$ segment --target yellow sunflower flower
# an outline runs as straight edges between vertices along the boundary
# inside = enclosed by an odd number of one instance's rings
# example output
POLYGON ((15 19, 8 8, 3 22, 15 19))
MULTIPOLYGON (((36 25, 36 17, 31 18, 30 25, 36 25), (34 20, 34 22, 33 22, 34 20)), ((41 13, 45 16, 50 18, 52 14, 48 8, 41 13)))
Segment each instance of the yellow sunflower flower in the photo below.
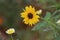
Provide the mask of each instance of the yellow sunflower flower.
POLYGON ((6 31, 7 34, 11 34, 15 33, 15 29, 13 28, 11 28, 6 31))
POLYGON ((21 17, 25 19, 22 21, 26 24, 29 24, 29 26, 33 26, 31 25, 34 24, 38 22, 39 22, 39 18, 40 18, 37 12, 36 10, 35 12, 35 8, 31 6, 26 6, 24 11, 21 13, 21 17))

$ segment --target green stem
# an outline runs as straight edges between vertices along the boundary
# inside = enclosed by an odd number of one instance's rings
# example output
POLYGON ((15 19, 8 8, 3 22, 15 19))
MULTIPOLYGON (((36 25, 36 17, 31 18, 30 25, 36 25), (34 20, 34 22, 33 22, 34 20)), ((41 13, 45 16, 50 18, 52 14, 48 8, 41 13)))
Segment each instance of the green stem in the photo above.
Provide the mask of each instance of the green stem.
POLYGON ((43 20, 49 24, 49 25, 53 26, 53 29, 57 32, 58 31, 57 26, 57 25, 52 22, 48 20, 43 19, 45 18, 40 18, 43 20))
POLYGON ((11 40, 13 40, 13 36, 11 34, 11 40))
POLYGON ((56 15, 58 11, 59 12, 60 12, 60 8, 59 10, 57 10, 53 13, 51 17, 56 15))
POLYGON ((55 28, 58 26, 52 22, 48 20, 43 19, 45 18, 40 18, 43 20, 54 27, 55 28))
POLYGON ((46 20, 48 21, 44 20, 55 28, 57 27, 56 24, 52 23, 53 22, 46 20))

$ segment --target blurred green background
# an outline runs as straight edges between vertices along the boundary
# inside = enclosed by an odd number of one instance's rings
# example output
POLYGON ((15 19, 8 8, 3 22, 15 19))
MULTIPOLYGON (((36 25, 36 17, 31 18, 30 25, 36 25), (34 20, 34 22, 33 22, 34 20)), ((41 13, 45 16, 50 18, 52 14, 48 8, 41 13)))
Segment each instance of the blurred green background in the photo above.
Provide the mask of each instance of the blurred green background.
MULTIPOLYGON (((29 27, 29 26, 24 24, 22 21, 23 20, 20 16, 20 13, 23 11, 24 7, 29 6, 27 5, 31 5, 35 7, 37 11, 38 10, 41 10, 39 9, 43 10, 42 13, 41 17, 42 15, 44 17, 47 11, 51 13, 52 14, 57 10, 59 10, 60 8, 60 0, 0 0, 0 17, 2 17, 3 21, 2 25, 0 25, 1 35, 0 33, 1 37, 0 40, 11 40, 9 35, 8 35, 4 32, 9 28, 15 28, 16 29, 16 33, 14 34, 13 35, 14 40, 60 40, 60 36, 56 37, 55 39, 53 30, 49 30, 49 28, 50 27, 42 27, 40 31, 36 30, 38 31, 33 31, 31 30, 33 27, 34 26, 36 26, 34 25, 31 27, 29 27), (46 29, 47 31, 43 31, 46 29), (48 30, 47 30, 47 29, 48 29, 48 30)), ((58 12, 58 14, 59 14, 59 13, 58 12)), ((56 15, 57 15, 57 14, 56 13, 56 15)))

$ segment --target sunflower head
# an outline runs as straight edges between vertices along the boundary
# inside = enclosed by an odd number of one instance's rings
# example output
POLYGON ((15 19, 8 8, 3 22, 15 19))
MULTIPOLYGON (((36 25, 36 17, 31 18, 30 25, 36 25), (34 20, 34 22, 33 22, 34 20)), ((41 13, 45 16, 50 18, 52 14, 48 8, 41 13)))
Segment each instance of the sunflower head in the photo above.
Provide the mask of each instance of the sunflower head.
POLYGON ((35 8, 31 6, 26 6, 22 13, 21 12, 21 17, 24 18, 23 21, 25 24, 29 24, 31 27, 33 23, 34 24, 38 22, 39 22, 39 18, 40 18, 37 12, 36 10, 35 12, 35 8))

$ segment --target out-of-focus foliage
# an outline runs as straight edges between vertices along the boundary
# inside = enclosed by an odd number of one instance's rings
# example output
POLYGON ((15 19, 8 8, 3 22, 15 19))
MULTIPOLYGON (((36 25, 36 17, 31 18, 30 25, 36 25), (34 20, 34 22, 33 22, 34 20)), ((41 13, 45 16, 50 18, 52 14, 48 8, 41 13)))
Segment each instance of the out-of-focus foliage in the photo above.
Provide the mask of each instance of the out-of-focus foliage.
POLYGON ((60 40, 60 25, 59 25, 55 22, 58 22, 56 21, 60 19, 60 0, 0 0, 0 16, 4 18, 4 21, 2 25, 0 25, 0 30, 1 34, 0 35, 1 35, 0 40, 6 40, 4 39, 11 40, 11 36, 6 34, 6 32, 5 34, 6 29, 11 28, 15 28, 16 32, 16 33, 12 35, 14 40, 60 40), (37 11, 38 10, 41 9, 42 11, 40 22, 39 22, 33 26, 32 27, 28 27, 30 26, 24 24, 22 21, 23 20, 20 16, 20 14, 23 10, 25 7, 25 6, 29 6, 27 5, 31 5, 35 7, 37 11))
MULTIPOLYGON (((59 10, 54 12, 53 14, 51 15, 51 13, 49 12, 47 12, 44 18, 41 18, 43 20, 37 24, 38 24, 32 29, 33 31, 39 30, 39 33, 41 31, 41 32, 44 31, 44 32, 49 32, 49 30, 52 30, 53 31, 53 34, 51 36, 50 33, 49 33, 49 35, 47 35, 48 36, 48 40, 50 38, 50 36, 52 37, 53 36, 53 38, 57 38, 53 40, 59 40, 60 37, 59 36, 60 35, 60 28, 59 25, 56 24, 57 20, 60 19, 60 16, 59 16, 60 14, 58 13, 59 12, 59 10), (50 35, 50 36, 49 35, 50 35)), ((42 40, 45 40, 45 39, 42 38, 42 40)), ((52 33, 52 32, 51 32, 52 33)), ((46 35, 46 34, 45 35, 46 35)), ((44 35, 43 35, 44 36, 44 35)), ((47 39, 46 40, 47 40, 47 39)))

